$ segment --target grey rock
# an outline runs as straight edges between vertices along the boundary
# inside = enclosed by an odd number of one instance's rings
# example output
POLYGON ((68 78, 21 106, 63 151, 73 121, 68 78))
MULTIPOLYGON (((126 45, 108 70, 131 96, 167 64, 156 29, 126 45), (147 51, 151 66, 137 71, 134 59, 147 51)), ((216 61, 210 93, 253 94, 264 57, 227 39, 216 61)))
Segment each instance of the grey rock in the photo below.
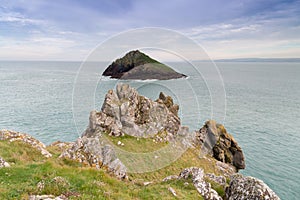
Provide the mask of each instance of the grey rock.
POLYGON ((127 134, 138 137, 151 137, 163 130, 169 133, 169 135, 176 135, 180 127, 180 119, 178 116, 178 105, 174 104, 172 98, 161 93, 158 100, 153 101, 143 96, 140 96, 135 89, 126 84, 118 84, 115 91, 109 90, 105 97, 105 99, 100 112, 94 111, 90 112, 90 121, 88 129, 83 135, 90 137, 96 129, 107 132, 113 136, 120 136, 127 134))
POLYGON ((127 170, 123 163, 118 159, 112 146, 104 143, 99 136, 97 137, 91 137, 83 136, 76 141, 72 146, 64 151, 60 156, 60 158, 68 158, 82 163, 89 166, 97 168, 105 167, 117 177, 121 179, 126 178, 126 172, 127 170))
POLYGON ((173 196, 177 197, 177 194, 175 190, 171 187, 168 188, 168 189, 171 193, 173 196))
POLYGON ((162 182, 165 182, 178 179, 180 177, 177 175, 171 175, 167 177, 162 180, 162 182))
POLYGON ((0 140, 7 140, 11 142, 16 141, 20 141, 26 144, 27 144, 41 152, 42 155, 48 158, 53 156, 52 155, 52 154, 47 151, 46 148, 45 144, 44 144, 38 140, 27 134, 14 131, 6 130, 0 130, 0 140))
POLYGON ((212 189, 210 183, 206 182, 204 179, 204 174, 205 176, 203 169, 195 167, 190 167, 192 168, 187 168, 182 171, 179 175, 179 178, 184 179, 186 179, 191 177, 194 185, 197 191, 203 196, 205 200, 222 200, 222 199, 214 189, 212 189))
POLYGON ((202 147, 201 151, 211 154, 215 158, 221 162, 228 163, 236 167, 237 170, 245 168, 245 161, 244 156, 242 150, 231 134, 227 133, 227 132, 224 126, 220 124, 218 124, 213 120, 208 120, 205 124, 196 134, 194 143, 197 145, 201 145, 202 147))
POLYGON ((245 199, 269 200, 279 200, 280 198, 262 181, 256 178, 250 177, 248 176, 246 177, 240 174, 236 174, 231 177, 231 179, 230 183, 226 191, 226 197, 228 200, 245 199))
POLYGON ((69 199, 64 196, 63 195, 55 197, 54 195, 30 195, 29 198, 29 200, 65 200, 69 199))
POLYGON ((0 157, 0 168, 5 167, 10 167, 10 164, 6 162, 3 158, 0 157))
POLYGON ((214 182, 220 184, 218 185, 226 186, 226 178, 223 176, 216 176, 215 174, 211 173, 207 173, 206 175, 205 173, 205 178, 206 178, 214 182))

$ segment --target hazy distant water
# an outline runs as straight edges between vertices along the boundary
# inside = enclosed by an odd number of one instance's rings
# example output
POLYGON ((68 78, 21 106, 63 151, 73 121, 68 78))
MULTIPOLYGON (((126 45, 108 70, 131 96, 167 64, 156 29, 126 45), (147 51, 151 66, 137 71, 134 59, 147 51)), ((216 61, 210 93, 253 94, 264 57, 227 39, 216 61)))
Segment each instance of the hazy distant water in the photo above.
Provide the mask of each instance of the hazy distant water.
MULTIPOLYGON (((243 149, 246 157, 246 170, 242 170, 243 174, 254 176, 263 180, 283 199, 300 199, 300 171, 298 167, 300 163, 300 78, 300 63, 256 63, 217 63, 224 80, 227 98, 227 113, 225 123, 227 130, 232 133, 243 149)), ((72 103, 72 94, 76 73, 81 63, 75 62, 0 62, 0 129, 10 129, 28 133, 48 144, 56 140, 67 141, 72 141, 76 139, 83 129, 87 126, 89 113, 94 107, 87 107, 83 104, 76 107, 75 111, 77 115, 77 130, 73 120, 72 103)), ((210 118, 211 113, 209 92, 203 80, 195 74, 191 74, 189 81, 195 91, 199 108, 195 104, 195 97, 190 89, 186 87, 186 80, 138 82, 130 83, 142 94, 154 99, 158 97, 158 91, 162 90, 166 93, 173 96, 176 103, 180 103, 180 114, 183 124, 188 126, 192 129, 199 129, 206 120, 210 118)), ((105 79, 100 81, 97 87, 95 85, 95 108, 100 110, 106 90, 114 88, 118 81, 105 79)), ((98 77, 106 67, 97 65, 99 72, 91 75, 98 77)), ((81 90, 80 98, 88 98, 87 90, 81 90)), ((181 63, 173 63, 174 68, 180 68, 181 63)), ((89 77, 85 78, 88 87, 89 77)))

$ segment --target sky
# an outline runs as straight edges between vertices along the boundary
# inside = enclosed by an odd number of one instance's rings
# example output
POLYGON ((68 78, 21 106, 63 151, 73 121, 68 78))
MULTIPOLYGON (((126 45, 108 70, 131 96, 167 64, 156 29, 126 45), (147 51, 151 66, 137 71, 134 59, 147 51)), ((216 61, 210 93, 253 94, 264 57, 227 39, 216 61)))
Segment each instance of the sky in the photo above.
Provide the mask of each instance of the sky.
POLYGON ((266 0, 153 0, 59 0, 0 0, 0 60, 74 60, 83 61, 97 45, 117 34, 132 29, 147 27, 159 27, 176 31, 195 41, 205 49, 210 58, 215 59, 250 58, 300 58, 300 1, 266 0))

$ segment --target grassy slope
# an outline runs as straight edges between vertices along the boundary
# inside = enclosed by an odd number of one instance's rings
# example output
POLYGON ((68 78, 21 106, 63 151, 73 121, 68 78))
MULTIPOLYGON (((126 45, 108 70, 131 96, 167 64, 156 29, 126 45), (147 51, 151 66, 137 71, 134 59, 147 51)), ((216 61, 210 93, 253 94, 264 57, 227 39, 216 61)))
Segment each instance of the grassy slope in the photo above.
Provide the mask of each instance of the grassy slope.
MULTIPOLYGON (((71 195, 69 199, 167 199, 177 199, 167 190, 170 186, 176 190, 179 199, 202 199, 195 189, 191 182, 187 186, 183 183, 191 181, 176 180, 162 183, 161 180, 167 176, 177 174, 186 167, 197 166, 204 168, 206 172, 216 172, 214 168, 214 163, 203 159, 198 159, 196 150, 189 150, 183 154, 181 158, 169 166, 154 172, 141 174, 129 174, 129 180, 123 181, 119 180, 108 174, 103 170, 98 170, 83 166, 79 163, 68 160, 59 159, 60 152, 58 148, 52 147, 47 148, 54 156, 48 159, 41 156, 39 152, 24 144, 17 142, 10 143, 6 141, 0 141, 0 156, 12 165, 10 168, 0 168, 0 199, 27 199, 29 194, 50 194, 57 195, 64 194, 71 195), (53 178, 58 176, 62 177, 68 182, 63 184, 56 183, 53 178), (42 179, 45 184, 45 189, 38 190, 37 185, 42 179), (142 184, 147 181, 153 181, 153 184, 146 186, 142 184), (80 193, 80 196, 75 196, 80 193)), ((144 151, 142 152, 152 151, 163 146, 165 144, 157 144, 153 145, 152 139, 138 139, 128 136, 120 138, 112 138, 111 141, 116 144, 119 140, 125 144, 122 148, 132 151, 144 151)))

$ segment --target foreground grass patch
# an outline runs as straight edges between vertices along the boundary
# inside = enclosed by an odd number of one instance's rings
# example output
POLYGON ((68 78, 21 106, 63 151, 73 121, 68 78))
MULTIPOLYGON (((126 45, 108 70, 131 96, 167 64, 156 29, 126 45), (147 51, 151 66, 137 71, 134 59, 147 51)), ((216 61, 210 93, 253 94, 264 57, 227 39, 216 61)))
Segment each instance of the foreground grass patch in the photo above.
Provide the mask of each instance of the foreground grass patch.
MULTIPOLYGON (((53 158, 45 158, 36 150, 27 145, 20 142, 16 142, 0 141, 0 156, 12 165, 10 168, 0 168, 0 199, 27 199, 31 195, 38 195, 49 194, 58 196, 63 194, 70 199, 169 199, 202 199, 202 198, 189 180, 176 180, 165 182, 160 181, 167 176, 177 174, 184 168, 195 166, 201 167, 207 172, 215 172, 214 164, 206 159, 198 159, 198 152, 194 149, 190 149, 183 154, 179 159, 170 165, 157 171, 139 174, 129 174, 129 180, 119 180, 102 169, 98 170, 84 166, 77 162, 65 159, 58 158, 61 152, 60 148, 54 147, 46 148, 53 154, 53 158), (176 191, 177 197, 174 197, 168 189, 170 186, 176 191), (146 186, 143 183, 150 180, 152 183, 146 186)), ((120 141, 124 144, 123 148, 129 151, 147 152, 156 150, 167 144, 165 143, 155 143, 150 139, 138 139, 130 136, 126 136, 121 138, 112 138, 111 142, 116 143, 120 141)))

